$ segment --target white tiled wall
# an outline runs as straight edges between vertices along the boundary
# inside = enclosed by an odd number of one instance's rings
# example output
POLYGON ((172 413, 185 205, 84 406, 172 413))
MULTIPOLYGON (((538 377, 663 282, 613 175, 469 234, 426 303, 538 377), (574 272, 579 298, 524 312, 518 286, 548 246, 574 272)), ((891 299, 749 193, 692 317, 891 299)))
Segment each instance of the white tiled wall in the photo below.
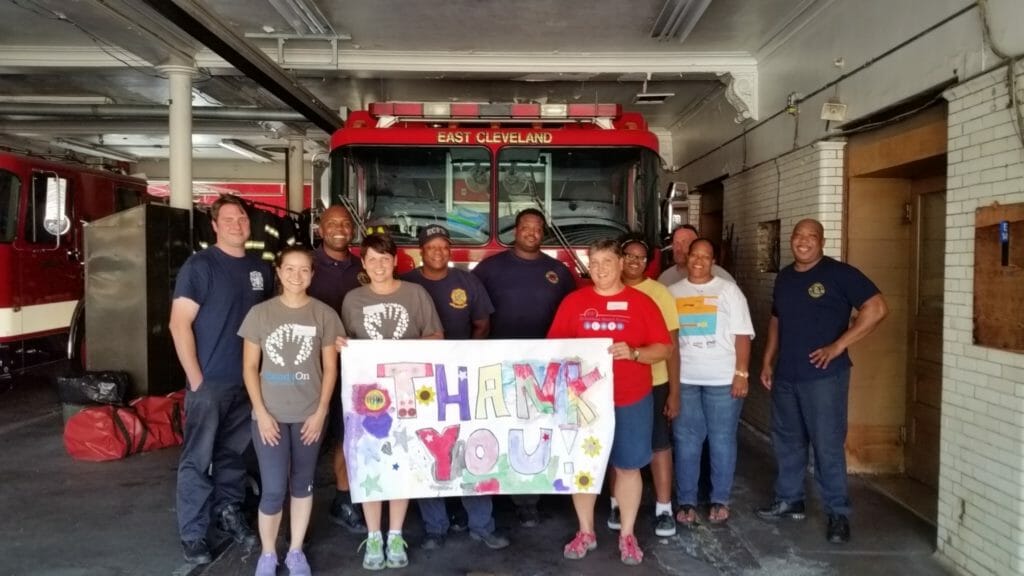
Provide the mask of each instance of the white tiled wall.
MULTIPOLYGON (((974 576, 1024 574, 1024 355, 973 345, 973 278, 975 209, 992 204, 1024 203, 1024 150, 1016 132, 1009 102, 1007 75, 1005 67, 947 90, 949 100, 946 271, 944 335, 944 358, 938 538, 938 549, 963 572, 974 576)), ((1024 67, 1017 65, 1016 77, 1018 105, 1024 98, 1024 67)))

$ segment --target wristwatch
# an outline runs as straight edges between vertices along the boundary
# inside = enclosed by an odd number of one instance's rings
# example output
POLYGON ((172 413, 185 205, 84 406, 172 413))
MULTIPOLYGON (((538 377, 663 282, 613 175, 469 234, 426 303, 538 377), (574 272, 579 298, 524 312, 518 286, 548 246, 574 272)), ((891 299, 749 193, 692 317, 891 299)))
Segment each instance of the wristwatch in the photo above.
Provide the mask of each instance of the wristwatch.
POLYGON ((743 378, 749 378, 749 372, 740 370, 735 370, 734 373, 737 376, 739 376, 743 378))
POLYGON ((640 354, 640 350, 637 348, 632 348, 631 351, 631 357, 633 361, 638 361, 639 359, 640 354))

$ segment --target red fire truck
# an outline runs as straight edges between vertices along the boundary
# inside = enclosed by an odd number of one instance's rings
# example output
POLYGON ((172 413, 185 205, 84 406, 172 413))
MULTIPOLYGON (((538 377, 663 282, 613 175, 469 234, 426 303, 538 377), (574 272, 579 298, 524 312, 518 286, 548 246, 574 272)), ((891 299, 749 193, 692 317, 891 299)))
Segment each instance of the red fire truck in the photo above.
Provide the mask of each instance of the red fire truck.
POLYGON ((22 368, 65 357, 67 334, 76 306, 83 294, 83 223, 140 204, 146 196, 146 181, 82 166, 65 164, 0 151, 0 377, 6 377, 22 368))
POLYGON ((384 102, 371 104, 368 110, 351 112, 344 127, 332 135, 330 203, 347 205, 362 230, 388 231, 400 246, 399 272, 421 263, 416 239, 418 228, 434 223, 444 224, 451 232, 453 263, 470 267, 489 255, 504 250, 514 239, 514 216, 524 208, 540 208, 548 217, 551 232, 544 242, 544 251, 566 263, 578 278, 586 277, 586 247, 596 239, 618 236, 629 231, 641 232, 654 247, 660 235, 657 140, 639 114, 623 112, 618 104, 512 104, 384 102))

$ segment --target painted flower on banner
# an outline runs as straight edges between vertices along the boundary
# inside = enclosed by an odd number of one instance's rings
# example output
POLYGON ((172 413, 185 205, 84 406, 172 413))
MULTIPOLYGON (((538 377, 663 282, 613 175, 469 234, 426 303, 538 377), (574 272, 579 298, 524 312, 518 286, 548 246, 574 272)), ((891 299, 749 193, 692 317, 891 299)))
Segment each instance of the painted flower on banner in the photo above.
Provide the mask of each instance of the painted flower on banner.
POLYGON ((581 471, 575 475, 575 484, 578 490, 583 491, 589 491, 594 489, 594 481, 593 477, 589 472, 581 471))
POLYGON ((597 457, 601 452, 602 447, 600 442, 595 436, 589 436, 584 441, 582 447, 584 454, 590 457, 597 457))
POLYGON ((432 404, 436 398, 435 390, 431 387, 427 386, 423 386, 416 390, 416 397, 419 404, 424 405, 432 404))

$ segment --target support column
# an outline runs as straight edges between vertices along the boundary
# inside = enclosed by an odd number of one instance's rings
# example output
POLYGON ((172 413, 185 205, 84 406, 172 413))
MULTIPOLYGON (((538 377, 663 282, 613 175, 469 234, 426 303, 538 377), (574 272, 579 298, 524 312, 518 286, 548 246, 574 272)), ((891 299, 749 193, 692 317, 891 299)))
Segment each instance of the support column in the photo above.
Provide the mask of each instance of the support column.
POLYGON ((303 185, 304 181, 304 138, 299 136, 290 136, 286 139, 288 143, 287 166, 287 205, 289 210, 295 212, 301 212, 304 207, 303 185))
POLYGON ((192 209, 192 132, 191 87, 192 77, 196 70, 193 64, 171 63, 159 66, 157 70, 167 75, 169 82, 169 170, 170 204, 174 208, 192 209))

